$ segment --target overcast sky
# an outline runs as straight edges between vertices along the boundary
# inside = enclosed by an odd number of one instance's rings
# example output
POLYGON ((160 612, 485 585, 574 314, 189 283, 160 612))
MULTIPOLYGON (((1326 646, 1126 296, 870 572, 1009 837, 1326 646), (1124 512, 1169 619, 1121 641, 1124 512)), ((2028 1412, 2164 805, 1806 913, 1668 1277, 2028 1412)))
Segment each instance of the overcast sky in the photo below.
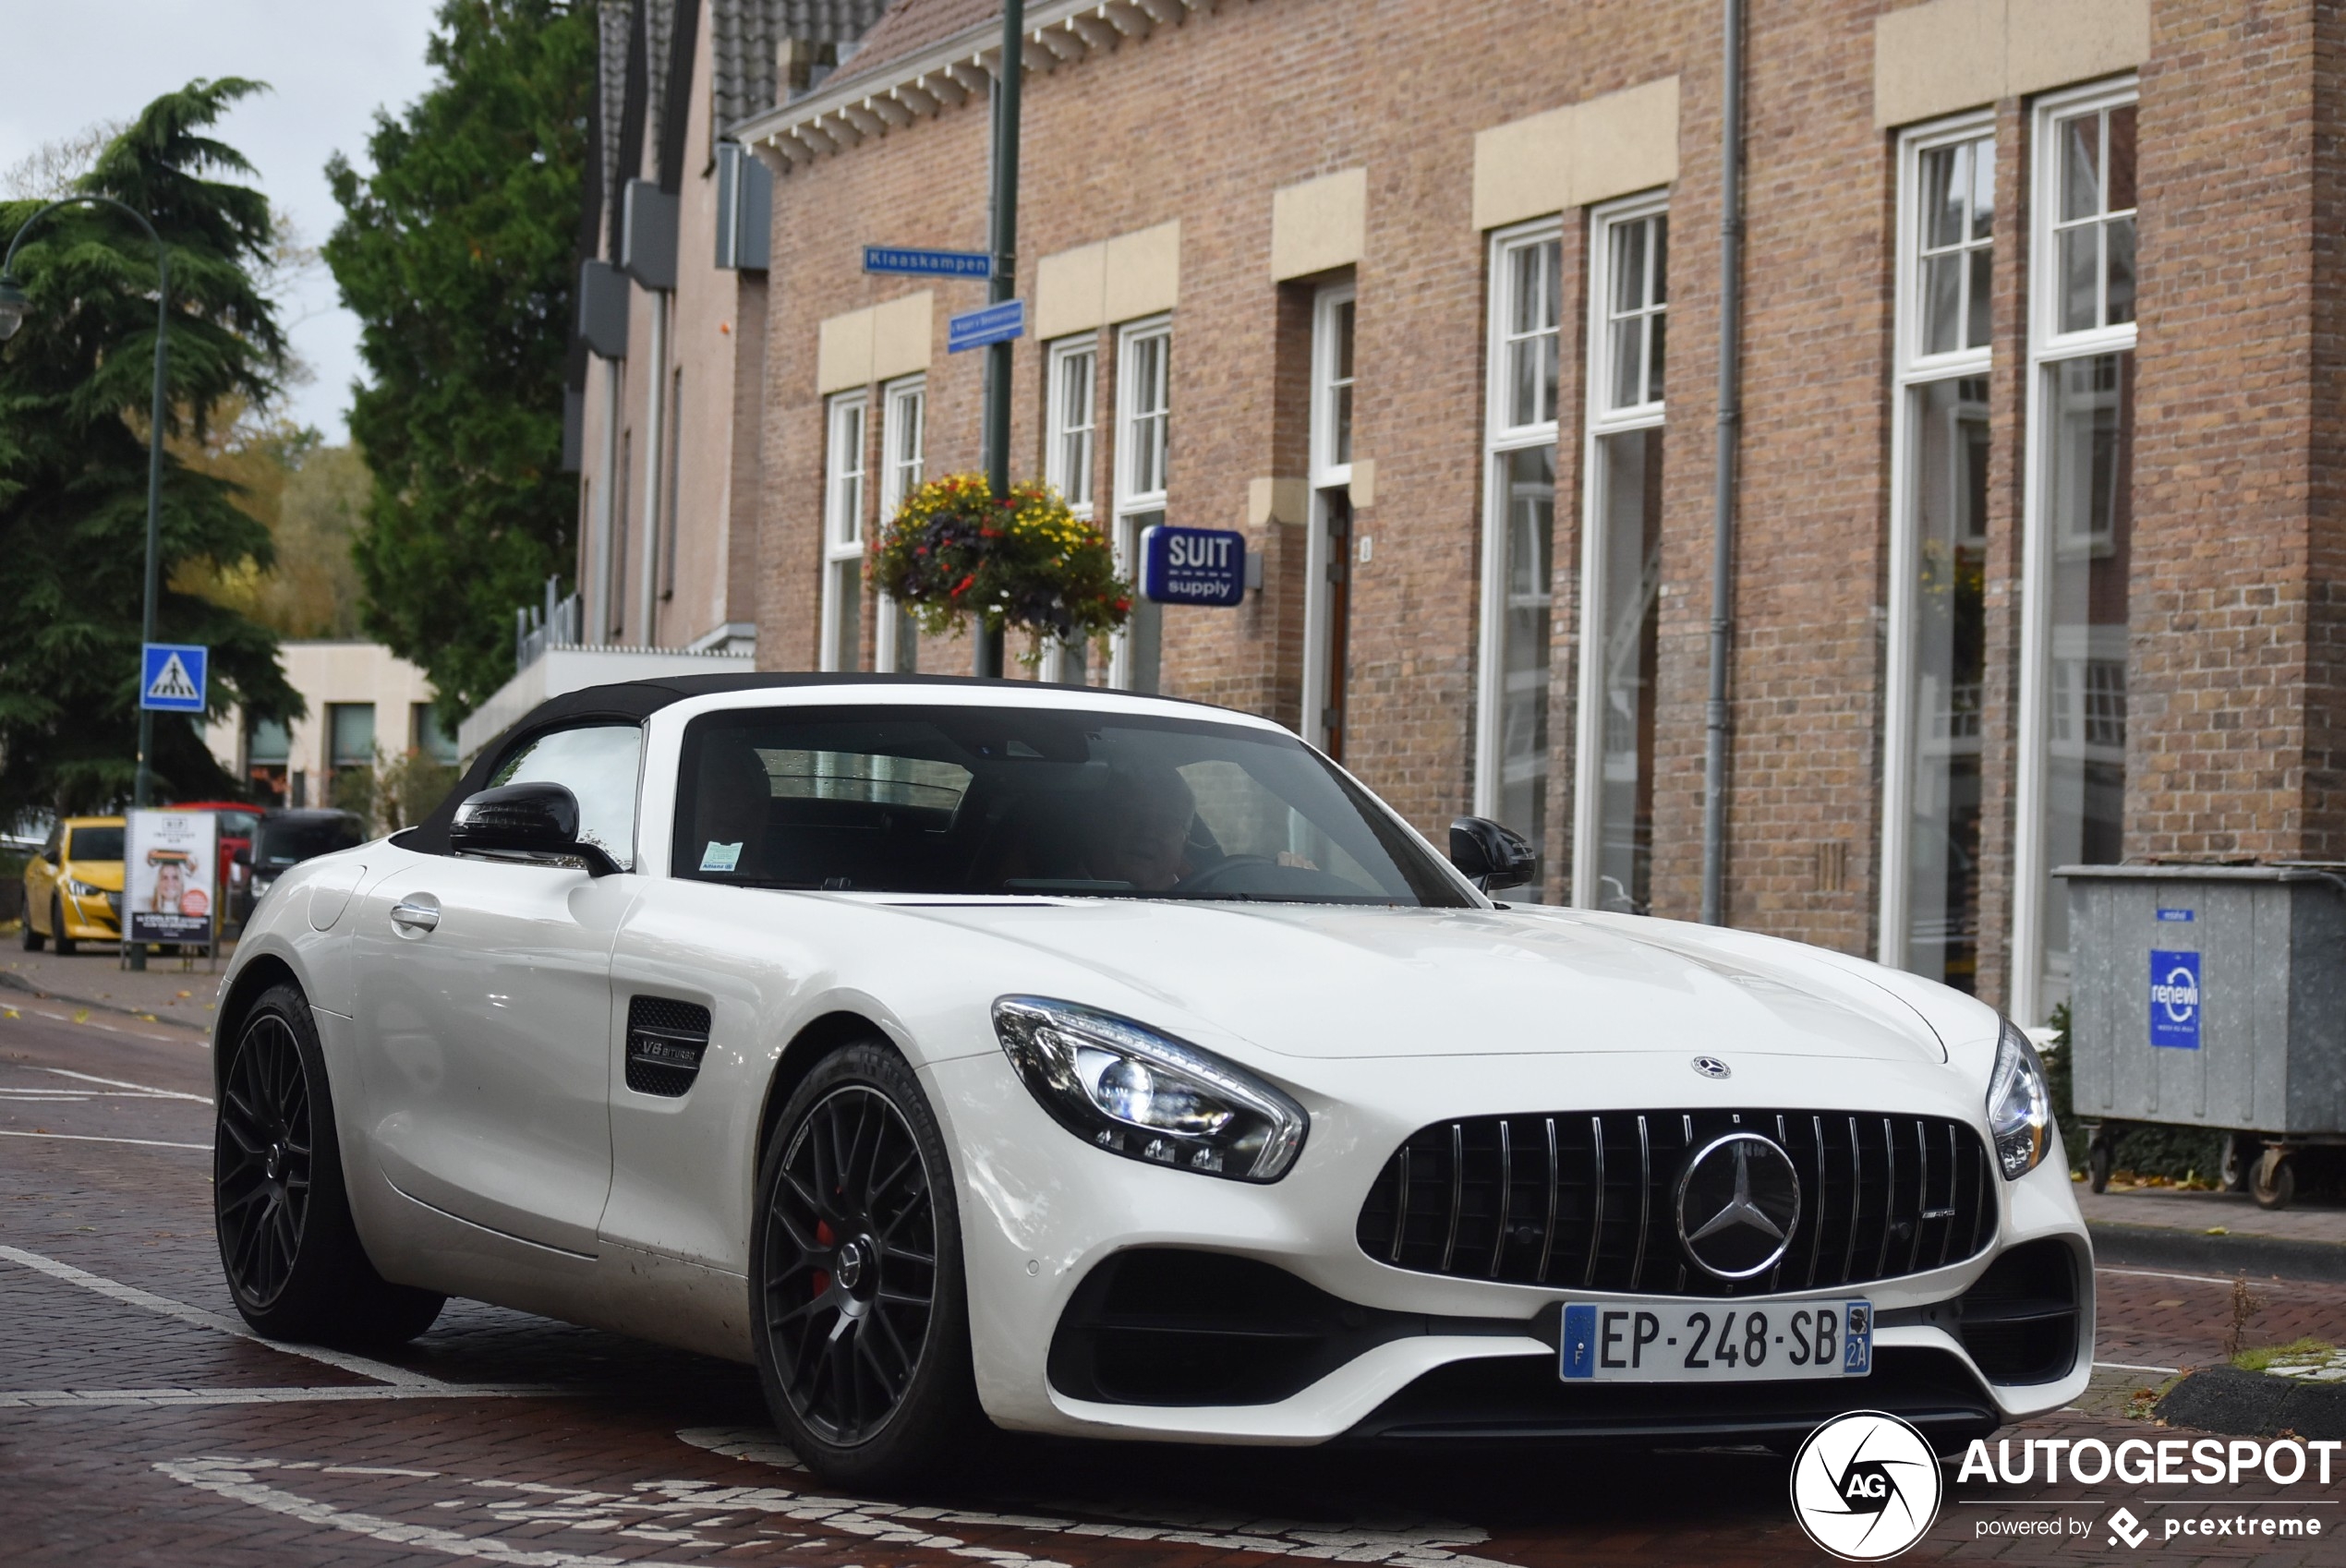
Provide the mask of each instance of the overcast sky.
MULTIPOLYGON (((424 92, 430 78, 423 57, 438 0, 0 0, 6 21, 6 87, 0 93, 0 172, 12 167, 46 142, 67 138, 96 122, 128 119, 151 99, 200 77, 246 76, 268 82, 274 90, 248 99, 226 116, 215 134, 254 162, 260 187, 313 247, 323 242, 338 216, 322 169, 336 150, 362 169, 376 109, 403 107, 424 92)), ((331 276, 320 266, 282 307, 296 350, 316 373, 313 381, 293 390, 286 412, 338 441, 345 438, 350 383, 360 375, 357 319, 341 308, 331 276)))

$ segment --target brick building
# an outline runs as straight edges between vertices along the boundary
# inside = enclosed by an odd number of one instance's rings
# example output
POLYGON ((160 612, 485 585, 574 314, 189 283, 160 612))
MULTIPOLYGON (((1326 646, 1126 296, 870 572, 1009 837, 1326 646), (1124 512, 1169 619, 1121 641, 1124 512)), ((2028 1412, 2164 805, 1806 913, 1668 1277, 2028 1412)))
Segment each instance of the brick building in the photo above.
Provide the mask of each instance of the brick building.
MULTIPOLYGON (((1725 909, 1730 922, 1868 955, 1974 989, 2033 1023, 2063 997, 2069 956, 2058 864, 2145 857, 2346 857, 2346 802, 2332 754, 2339 653, 2340 111, 2346 21, 2326 7, 2177 0, 1832 0, 1759 10, 1746 35, 1740 427, 1732 603, 1710 602, 1721 309, 1722 43, 1714 4, 1384 0, 1031 0, 1025 81, 1013 471, 1047 476, 1126 549, 1151 521, 1243 529, 1264 573, 1241 609, 1151 608, 1106 654, 1042 649, 1044 673, 1218 701, 1272 715, 1327 749, 1429 831, 1462 810, 1500 816, 1540 844, 1539 898, 1691 917, 1699 900, 1708 639, 1715 609, 1733 618, 1725 909)), ((980 285, 865 275, 866 242, 983 249, 996 8, 986 0, 897 0, 835 72, 727 127, 774 175, 758 389, 754 610, 761 667, 968 669, 967 647, 920 641, 860 579, 878 520, 921 475, 980 467, 981 356, 945 353, 946 316, 982 302, 980 285)))

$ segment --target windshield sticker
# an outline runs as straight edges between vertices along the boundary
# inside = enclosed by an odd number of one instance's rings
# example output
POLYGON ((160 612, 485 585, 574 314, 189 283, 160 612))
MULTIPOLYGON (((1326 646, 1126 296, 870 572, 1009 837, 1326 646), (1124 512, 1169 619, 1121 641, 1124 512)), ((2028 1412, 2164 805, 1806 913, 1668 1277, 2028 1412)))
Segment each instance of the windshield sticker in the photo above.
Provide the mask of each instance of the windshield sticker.
POLYGON ((733 872, 737 867, 744 847, 744 842, 720 843, 712 840, 707 843, 699 867, 702 872, 733 872))

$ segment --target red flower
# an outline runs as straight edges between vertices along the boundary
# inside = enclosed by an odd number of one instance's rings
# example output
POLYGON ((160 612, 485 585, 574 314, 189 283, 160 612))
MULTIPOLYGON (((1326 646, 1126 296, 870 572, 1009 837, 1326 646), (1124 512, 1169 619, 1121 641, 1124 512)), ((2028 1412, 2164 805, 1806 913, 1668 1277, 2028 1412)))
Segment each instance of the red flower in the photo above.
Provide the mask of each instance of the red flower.
POLYGON ((950 597, 958 597, 974 583, 973 575, 965 576, 962 581, 950 591, 950 597))
POLYGON ((1130 598, 1119 597, 1114 601, 1114 607, 1118 612, 1123 613, 1129 612, 1131 607, 1130 598))

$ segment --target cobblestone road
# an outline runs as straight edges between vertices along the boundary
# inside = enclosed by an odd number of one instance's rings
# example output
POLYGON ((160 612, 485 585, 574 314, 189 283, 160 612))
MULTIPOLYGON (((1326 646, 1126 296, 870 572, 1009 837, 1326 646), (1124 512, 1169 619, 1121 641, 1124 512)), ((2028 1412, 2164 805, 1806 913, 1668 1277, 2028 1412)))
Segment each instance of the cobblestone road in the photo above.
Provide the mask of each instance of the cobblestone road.
MULTIPOLYGON (((414 1564, 799 1563, 831 1568, 970 1563, 1255 1568, 1287 1559, 1431 1567, 1698 1562, 1709 1567, 1823 1561, 1790 1521, 1783 1462, 1736 1453, 1486 1454, 1436 1465, 1349 1453, 1183 1450, 1001 1439, 979 1476, 938 1495, 854 1499, 828 1492, 779 1448, 744 1369, 494 1309, 458 1303, 393 1365, 265 1345, 245 1334, 220 1281, 208 1217, 209 1073, 200 1035, 50 1000, 0 994, 0 1562, 81 1564, 414 1564)), ((2346 1463, 2331 1485, 2086 1489, 1950 1481, 1938 1526, 1904 1561, 2346 1563, 2346 1463), (2161 1539, 2165 1519, 2317 1517, 2320 1539, 2161 1539), (2122 1504, 2155 1532, 2138 1550, 2115 1542, 2105 1522, 2122 1504), (2046 1520, 2075 1532, 2061 1541, 2004 1532, 2046 1520)), ((2013 1430, 2008 1437, 2172 1437, 2127 1413, 2129 1393, 2219 1356, 2233 1308, 2231 1282, 2185 1271, 2102 1270, 2100 1371, 2087 1405, 2013 1430)), ((2257 1281, 2250 1342, 2346 1338, 2346 1285, 2257 1281)))

